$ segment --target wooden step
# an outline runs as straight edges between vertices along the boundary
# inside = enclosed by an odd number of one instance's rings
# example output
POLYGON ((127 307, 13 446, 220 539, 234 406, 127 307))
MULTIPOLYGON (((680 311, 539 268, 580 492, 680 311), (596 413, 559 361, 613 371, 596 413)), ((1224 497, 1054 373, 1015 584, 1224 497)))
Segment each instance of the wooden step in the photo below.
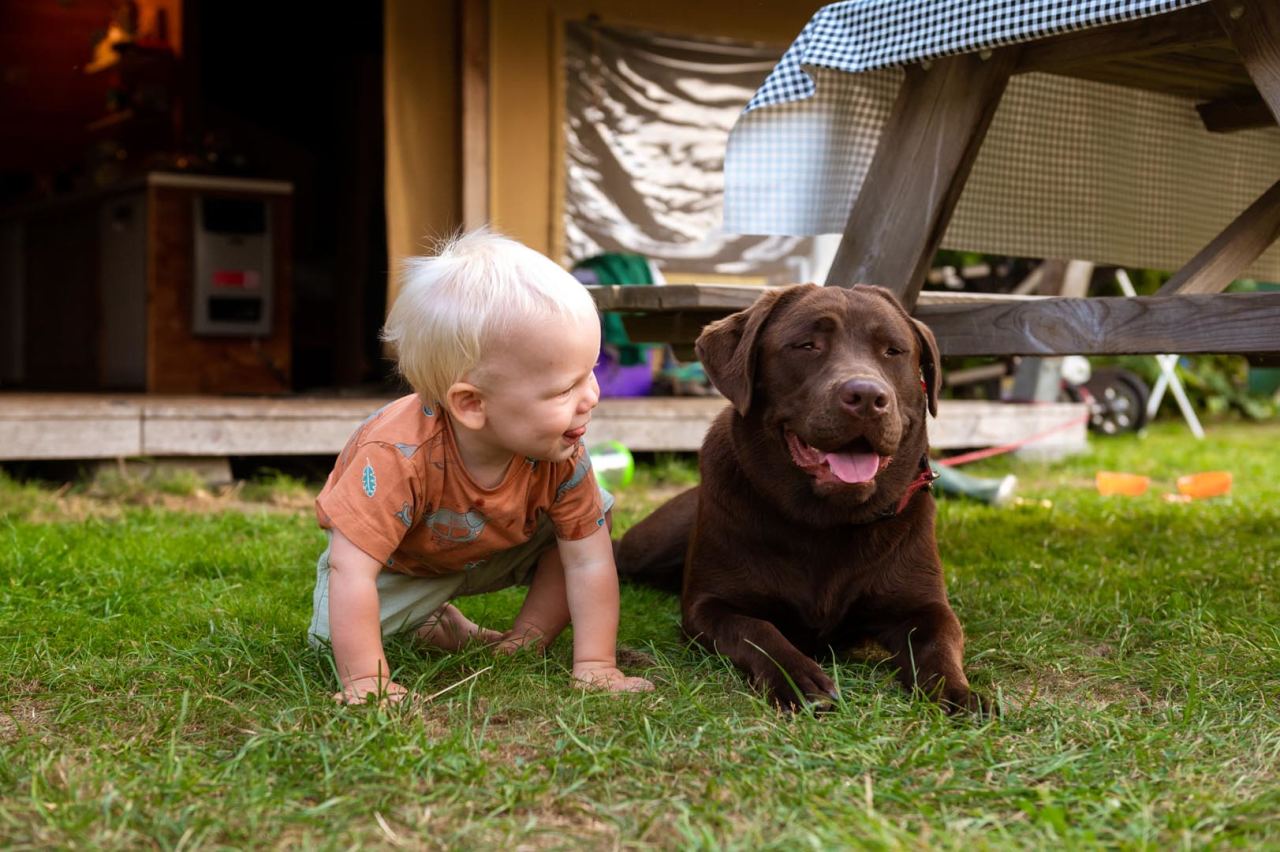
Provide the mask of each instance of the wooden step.
MULTIPOLYGON (((389 400, 378 398, 250 398, 131 396, 0 393, 0 460, 82 459, 148 457, 290 455, 336 455, 362 419, 389 400)), ((1050 434, 1036 446, 1055 455, 1085 449, 1084 405, 1069 403, 1022 405, 944 399, 937 419, 930 422, 931 445, 943 449, 1004 445, 1075 420, 1075 425, 1050 434)), ((596 410, 588 436, 591 443, 617 440, 635 451, 696 451, 712 419, 728 404, 718 397, 657 397, 604 399, 596 410)))

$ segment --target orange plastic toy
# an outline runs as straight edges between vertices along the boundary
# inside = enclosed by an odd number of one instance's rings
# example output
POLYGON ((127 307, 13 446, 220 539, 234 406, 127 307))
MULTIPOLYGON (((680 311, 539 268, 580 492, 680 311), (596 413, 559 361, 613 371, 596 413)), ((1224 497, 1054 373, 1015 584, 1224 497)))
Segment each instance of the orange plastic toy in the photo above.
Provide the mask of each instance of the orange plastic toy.
POLYGON ((1224 495, 1230 493, 1232 485, 1232 474, 1228 471, 1212 471, 1178 477, 1176 484, 1179 493, 1194 499, 1199 499, 1224 495))
POLYGON ((1139 496, 1146 492, 1150 483, 1150 477, 1127 473, 1106 471, 1097 471, 1095 478, 1095 482, 1098 492, 1103 496, 1114 495, 1139 496))

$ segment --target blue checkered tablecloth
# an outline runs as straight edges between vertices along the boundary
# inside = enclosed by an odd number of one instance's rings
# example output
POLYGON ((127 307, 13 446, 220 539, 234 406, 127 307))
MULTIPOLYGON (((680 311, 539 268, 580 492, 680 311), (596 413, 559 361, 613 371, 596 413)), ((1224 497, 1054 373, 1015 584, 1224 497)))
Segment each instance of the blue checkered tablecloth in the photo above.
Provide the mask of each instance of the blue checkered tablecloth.
POLYGON ((746 110, 811 97, 815 90, 814 80, 805 72, 805 65, 856 73, 1018 43, 1058 34, 1150 16, 1208 2, 1204 0, 847 0, 823 7, 811 19, 748 105, 746 110))
MULTIPOLYGON (((1012 77, 943 240, 943 247, 1017 256, 1079 258, 1107 264, 1176 270, 1280 176, 1280 127, 1218 134, 1206 132, 1191 101, 1169 95, 1039 73, 1012 77)), ((870 164, 906 65, 1174 11, 1206 0, 849 0, 823 7, 812 18, 749 103, 731 133, 725 163, 725 230, 731 233, 802 235, 840 233, 870 164)), ((1263 255, 1250 271, 1255 276, 1280 281, 1280 245, 1263 255)))

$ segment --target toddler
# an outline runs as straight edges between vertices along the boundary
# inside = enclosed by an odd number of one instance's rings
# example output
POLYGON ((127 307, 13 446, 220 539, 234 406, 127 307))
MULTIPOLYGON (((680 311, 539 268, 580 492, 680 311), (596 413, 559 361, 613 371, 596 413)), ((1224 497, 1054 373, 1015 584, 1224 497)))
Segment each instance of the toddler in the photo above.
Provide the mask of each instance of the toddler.
POLYGON ((382 637, 408 630, 430 645, 452 651, 475 639, 508 653, 526 645, 545 649, 571 620, 574 626, 572 675, 576 684, 621 692, 653 689, 647 680, 622 674, 614 657, 620 598, 607 521, 613 498, 597 486, 583 438, 600 393, 593 372, 600 346, 600 323, 590 295, 570 274, 546 257, 514 241, 482 230, 453 240, 435 257, 410 259, 402 290, 390 313, 383 336, 395 349, 398 369, 415 391, 374 413, 348 441, 316 502, 317 519, 329 536, 329 546, 318 560, 311 642, 330 642, 343 690, 334 698, 353 704, 371 697, 398 700, 406 691, 391 679, 382 637), (452 599, 525 583, 530 589, 510 631, 501 634, 475 625, 451 603, 452 599))

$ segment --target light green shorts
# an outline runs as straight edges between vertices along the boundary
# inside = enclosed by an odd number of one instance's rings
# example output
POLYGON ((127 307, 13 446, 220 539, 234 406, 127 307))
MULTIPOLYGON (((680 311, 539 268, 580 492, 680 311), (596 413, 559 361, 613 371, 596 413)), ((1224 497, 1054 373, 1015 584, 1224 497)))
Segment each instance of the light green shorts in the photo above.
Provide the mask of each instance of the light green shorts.
MULTIPOLYGON (((493 555, 470 571, 434 577, 418 577, 383 570, 377 578, 382 636, 387 636, 417 630, 437 611, 454 598, 480 594, 529 583, 540 557, 555 544, 554 527, 544 514, 532 538, 525 543, 493 555)), ((330 639, 329 604, 329 558, 332 534, 329 544, 318 559, 316 581, 313 597, 313 615, 308 634, 309 642, 317 648, 330 639)), ((612 495, 602 488, 601 493, 605 513, 610 511, 614 502, 612 495)))

